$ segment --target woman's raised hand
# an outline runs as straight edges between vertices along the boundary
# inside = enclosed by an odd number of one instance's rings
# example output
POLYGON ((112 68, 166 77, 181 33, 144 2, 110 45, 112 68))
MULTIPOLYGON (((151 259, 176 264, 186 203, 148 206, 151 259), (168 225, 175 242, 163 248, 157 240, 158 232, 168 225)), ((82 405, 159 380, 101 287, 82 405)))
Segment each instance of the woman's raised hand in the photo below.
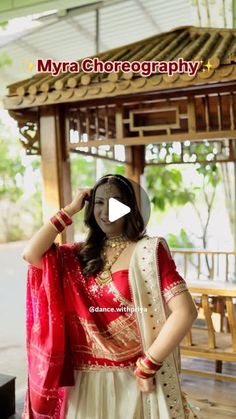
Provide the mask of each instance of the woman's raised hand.
POLYGON ((92 189, 87 189, 79 189, 76 193, 73 199, 70 204, 65 207, 64 208, 67 213, 71 216, 82 210, 85 204, 85 201, 89 199, 91 195, 92 189))
MULTIPOLYGON (((35 233, 25 248, 22 256, 24 260, 33 265, 41 269, 42 269, 43 265, 42 259, 45 252, 50 248, 56 237, 58 233, 56 229, 52 225, 52 223, 48 222, 44 225, 43 225, 39 231, 35 233)), ((91 195, 92 189, 79 189, 70 204, 64 207, 69 216, 72 216, 78 212, 84 207, 86 199, 89 199, 91 195)))

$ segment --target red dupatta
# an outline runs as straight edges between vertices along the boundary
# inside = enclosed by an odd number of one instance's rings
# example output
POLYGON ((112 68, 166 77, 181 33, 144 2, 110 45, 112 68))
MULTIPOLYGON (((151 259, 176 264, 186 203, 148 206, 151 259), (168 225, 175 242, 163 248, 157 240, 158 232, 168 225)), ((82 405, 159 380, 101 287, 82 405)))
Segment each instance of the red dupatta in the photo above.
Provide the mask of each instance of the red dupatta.
POLYGON ((64 411, 66 395, 66 389, 61 387, 63 385, 73 385, 73 371, 68 354, 68 345, 66 345, 64 314, 64 305, 61 284, 60 265, 59 254, 57 246, 53 245, 51 249, 46 253, 43 259, 43 268, 42 270, 30 265, 28 270, 27 281, 26 310, 26 336, 28 368, 28 389, 26 394, 23 418, 37 419, 48 417, 55 419, 62 419, 64 415, 64 411))
MULTIPOLYGON (((83 277, 77 255, 78 244, 58 246, 54 244, 43 257, 43 270, 36 268, 31 265, 29 266, 27 282, 27 339, 28 373, 29 379, 23 418, 41 419, 46 417, 54 419, 64 419, 66 407, 66 386, 74 385, 73 369, 97 370, 103 368, 121 369, 134 367, 136 359, 142 352, 136 316, 132 313, 110 311, 105 313, 90 312, 89 306, 119 308, 123 306, 133 307, 133 303, 129 299, 127 290, 120 290, 117 284, 118 275, 114 276, 112 283, 106 286, 98 287, 93 277, 87 280, 83 277)), ((120 281, 126 283, 128 288, 128 281, 120 281)))

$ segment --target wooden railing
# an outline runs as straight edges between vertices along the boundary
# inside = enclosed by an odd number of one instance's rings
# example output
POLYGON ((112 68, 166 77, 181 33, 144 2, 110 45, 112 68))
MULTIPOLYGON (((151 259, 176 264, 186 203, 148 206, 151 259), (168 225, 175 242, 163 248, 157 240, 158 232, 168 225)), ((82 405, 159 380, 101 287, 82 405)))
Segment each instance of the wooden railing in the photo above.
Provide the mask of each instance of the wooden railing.
POLYGON ((203 358, 215 361, 215 371, 207 372, 202 370, 188 369, 182 369, 182 372, 204 376, 210 378, 236 382, 236 376, 233 374, 227 375, 222 373, 222 366, 223 362, 232 362, 236 363, 236 317, 235 313, 236 289, 236 252, 223 251, 225 252, 203 250, 187 249, 173 249, 172 254, 177 266, 178 271, 185 279, 196 305, 198 312, 198 317, 191 330, 185 337, 181 344, 181 355, 196 358, 203 358))
POLYGON ((202 280, 209 280, 231 282, 236 282, 236 251, 214 251, 199 249, 175 249, 170 250, 178 268, 180 274, 186 279, 193 280, 197 279, 202 280))
POLYGON ((183 372, 196 374, 218 379, 236 382, 236 376, 222 374, 222 365, 224 361, 236 363, 236 318, 235 314, 234 301, 236 297, 236 285, 224 284, 225 283, 218 284, 211 281, 196 281, 188 284, 189 288, 198 310, 198 317, 189 333, 185 337, 181 345, 181 354, 193 358, 203 358, 215 361, 215 371, 210 372, 191 370, 183 370, 183 372))

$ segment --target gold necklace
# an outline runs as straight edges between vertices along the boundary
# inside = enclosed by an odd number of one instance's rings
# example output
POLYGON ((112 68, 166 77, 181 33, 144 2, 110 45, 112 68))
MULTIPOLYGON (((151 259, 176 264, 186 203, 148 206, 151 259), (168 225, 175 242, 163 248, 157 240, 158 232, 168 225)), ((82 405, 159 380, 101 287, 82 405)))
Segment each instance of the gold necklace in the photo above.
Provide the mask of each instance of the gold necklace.
POLYGON ((116 236, 105 241, 103 250, 104 264, 103 270, 95 277, 95 280, 98 285, 105 285, 112 281, 112 278, 111 267, 116 261, 120 255, 130 242, 131 241, 127 240, 124 236, 116 236), (115 248, 116 252, 114 256, 111 260, 108 260, 107 252, 106 252, 109 247, 111 248, 115 248))

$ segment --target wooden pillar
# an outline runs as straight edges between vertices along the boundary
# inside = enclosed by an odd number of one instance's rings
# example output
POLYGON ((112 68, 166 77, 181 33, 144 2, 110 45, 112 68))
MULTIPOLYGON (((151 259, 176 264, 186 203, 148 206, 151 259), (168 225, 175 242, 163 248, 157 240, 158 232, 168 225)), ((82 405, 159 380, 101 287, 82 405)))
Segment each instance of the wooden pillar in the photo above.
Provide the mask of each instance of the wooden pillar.
MULTIPOLYGON (((145 165, 145 145, 137 145, 135 146, 125 146, 126 159, 127 163, 125 165, 125 176, 136 183, 136 184, 140 185, 140 176, 143 174, 145 165)), ((118 143, 122 144, 122 140, 125 136, 123 118, 123 111, 121 106, 117 105, 116 110, 116 138, 118 143)), ((141 206, 140 191, 136 186, 135 191, 138 204, 141 206)))
MULTIPOLYGON (((43 215, 45 220, 47 219, 71 201, 72 196, 71 189, 70 163, 66 145, 65 125, 63 107, 58 105, 51 105, 49 106, 42 106, 40 109, 40 138, 42 165, 43 189, 44 206, 43 207, 43 215)), ((72 242, 74 237, 73 223, 72 226, 66 228, 62 234, 57 236, 57 241, 61 243, 72 242)))
MULTIPOLYGON (((143 174, 145 165, 145 146, 143 145, 139 145, 135 146, 126 146, 126 155, 127 161, 130 163, 126 163, 125 168, 125 176, 136 183, 136 184, 140 185, 140 176, 143 174)), ((140 192, 139 188, 136 188, 135 193, 136 191, 136 196, 139 206, 141 205, 140 198, 140 192)))

